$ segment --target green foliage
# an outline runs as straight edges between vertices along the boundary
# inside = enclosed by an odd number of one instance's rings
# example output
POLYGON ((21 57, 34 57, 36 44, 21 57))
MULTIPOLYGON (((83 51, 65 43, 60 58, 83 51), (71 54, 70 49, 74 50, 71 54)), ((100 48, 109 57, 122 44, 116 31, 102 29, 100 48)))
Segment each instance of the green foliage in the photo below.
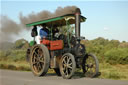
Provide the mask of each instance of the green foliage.
POLYGON ((9 50, 7 51, 0 51, 0 60, 7 60, 16 62, 19 61, 25 61, 26 51, 27 50, 9 50))
POLYGON ((106 52, 105 54, 105 58, 106 62, 110 63, 111 64, 128 64, 128 48, 116 48, 112 49, 106 52))
POLYGON ((114 65, 107 63, 100 63, 99 66, 101 74, 99 77, 100 78, 114 79, 118 80, 116 79, 120 80, 118 79, 124 80, 128 80, 128 71, 127 67, 128 69, 128 64, 122 65, 120 64, 114 65))
POLYGON ((17 70, 24 71, 30 71, 31 70, 30 67, 29 63, 25 62, 21 61, 23 62, 18 62, 8 61, 4 62, 6 61, 1 61, 0 64, 0 68, 3 69, 17 70))
POLYGON ((122 48, 128 48, 128 42, 126 42, 122 41, 124 42, 120 43, 119 47, 122 48))
POLYGON ((59 28, 60 32, 60 34, 69 35, 67 34, 74 35, 74 29, 75 29, 73 25, 68 25, 70 26, 61 26, 63 27, 59 28))
POLYGON ((86 47, 88 53, 94 53, 98 58, 100 63, 105 62, 113 64, 128 64, 128 43, 126 42, 120 42, 117 40, 110 40, 99 37, 99 38, 92 40, 87 40, 82 42, 82 45, 83 43, 86 47))
POLYGON ((23 49, 28 47, 28 42, 24 39, 19 39, 21 40, 17 40, 15 43, 15 49, 23 49))
POLYGON ((9 55, 11 54, 11 50, 7 50, 5 51, 0 51, 0 60, 6 60, 9 55))
MULTIPOLYGON (((86 46, 86 49, 88 53, 93 53, 97 56, 100 63, 106 62, 112 64, 128 64, 128 42, 120 42, 117 40, 110 40, 99 37, 99 38, 92 40, 84 40, 80 42, 86 46)), ((11 50, 4 50, 2 51, 1 49, 0 54, 0 60, 8 60, 16 62, 19 61, 25 61, 26 51, 26 50, 28 47, 29 46, 27 41, 23 39, 19 39, 21 40, 17 40, 15 43, 15 48, 14 48, 11 50)))
POLYGON ((26 51, 27 50, 12 50, 11 54, 7 57, 12 61, 16 61, 14 62, 21 61, 25 61, 26 51))

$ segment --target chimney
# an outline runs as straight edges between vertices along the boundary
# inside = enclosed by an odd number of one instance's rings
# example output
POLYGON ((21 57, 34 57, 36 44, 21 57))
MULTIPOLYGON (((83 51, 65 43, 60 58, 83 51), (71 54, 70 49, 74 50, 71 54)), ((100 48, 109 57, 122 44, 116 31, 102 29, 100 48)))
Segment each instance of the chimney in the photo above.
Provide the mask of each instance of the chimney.
POLYGON ((75 24, 75 35, 79 40, 80 36, 80 24, 81 12, 79 8, 76 8, 75 13, 75 21, 76 19, 75 24))

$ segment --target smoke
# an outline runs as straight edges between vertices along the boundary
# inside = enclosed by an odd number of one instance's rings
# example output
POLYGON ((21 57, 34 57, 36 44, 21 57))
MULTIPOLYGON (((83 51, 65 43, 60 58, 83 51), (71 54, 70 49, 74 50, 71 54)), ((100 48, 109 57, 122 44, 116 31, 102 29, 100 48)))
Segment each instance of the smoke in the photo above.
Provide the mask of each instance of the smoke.
POLYGON ((46 10, 40 12, 36 14, 33 12, 27 16, 23 16, 22 12, 21 14, 20 12, 20 19, 21 23, 26 24, 33 22, 42 20, 47 19, 53 17, 61 16, 61 15, 74 13, 74 12, 77 7, 75 6, 69 6, 62 8, 63 7, 58 7, 54 13, 52 13, 46 10))
POLYGON ((13 41, 12 35, 13 36, 14 35, 18 35, 21 30, 21 28, 20 24, 18 24, 9 18, 9 17, 1 15, 0 22, 1 20, 0 33, 0 42, 5 41, 13 41))
POLYGON ((11 41, 16 40, 11 36, 15 36, 19 35, 22 30, 25 30, 26 27, 25 24, 31 23, 33 22, 42 20, 47 19, 53 17, 61 16, 61 15, 74 13, 74 12, 77 7, 75 6, 69 6, 62 8, 63 7, 58 7, 55 11, 54 13, 50 12, 46 10, 42 11, 38 13, 34 13, 34 12, 31 13, 27 16, 23 16, 22 12, 21 14, 20 12, 19 15, 20 24, 17 23, 9 18, 9 17, 1 15, 0 22, 1 20, 0 33, 0 42, 3 41, 11 41))
POLYGON ((23 16, 22 12, 21 14, 20 12, 20 20, 22 24, 27 24, 33 22, 42 20, 47 18, 53 15, 52 14, 52 13, 48 11, 43 11, 41 12, 40 12, 36 14, 33 12, 27 16, 23 16))

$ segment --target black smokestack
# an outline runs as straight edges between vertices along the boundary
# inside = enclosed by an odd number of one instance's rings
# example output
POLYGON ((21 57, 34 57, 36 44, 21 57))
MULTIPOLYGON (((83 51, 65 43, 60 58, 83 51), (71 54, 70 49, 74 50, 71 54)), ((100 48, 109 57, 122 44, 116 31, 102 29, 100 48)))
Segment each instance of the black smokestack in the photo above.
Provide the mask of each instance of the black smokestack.
POLYGON ((75 34, 77 38, 80 38, 80 20, 81 16, 80 18, 81 12, 79 8, 76 8, 75 13, 75 21, 76 19, 75 26, 75 34))

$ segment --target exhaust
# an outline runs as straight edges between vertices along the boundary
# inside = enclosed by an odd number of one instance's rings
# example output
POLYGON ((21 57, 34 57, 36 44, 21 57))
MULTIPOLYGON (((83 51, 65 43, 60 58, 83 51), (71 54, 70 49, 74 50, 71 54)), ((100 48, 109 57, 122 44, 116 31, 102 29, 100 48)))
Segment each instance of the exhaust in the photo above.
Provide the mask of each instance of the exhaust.
POLYGON ((75 13, 75 35, 79 40, 80 38, 80 24, 81 12, 79 8, 76 8, 75 13))

